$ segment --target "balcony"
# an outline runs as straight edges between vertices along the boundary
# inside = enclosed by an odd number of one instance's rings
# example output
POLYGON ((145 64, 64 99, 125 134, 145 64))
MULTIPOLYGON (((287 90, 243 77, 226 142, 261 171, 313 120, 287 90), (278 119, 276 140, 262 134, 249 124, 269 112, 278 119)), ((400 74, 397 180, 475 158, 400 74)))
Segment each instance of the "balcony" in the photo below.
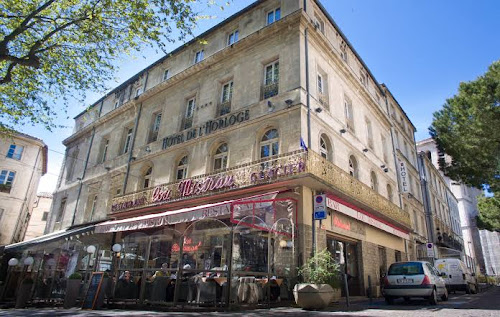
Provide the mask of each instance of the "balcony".
POLYGON ((329 101, 328 95, 319 93, 321 94, 318 94, 318 100, 321 105, 327 110, 329 110, 329 101))
POLYGON ((226 169, 211 174, 203 175, 180 181, 161 185, 141 191, 114 198, 112 202, 112 213, 141 208, 149 207, 191 198, 207 196, 212 196, 216 194, 245 188, 257 185, 274 183, 294 179, 300 184, 302 178, 311 177, 330 187, 334 190, 365 206, 368 210, 372 210, 375 216, 380 216, 388 221, 407 228, 411 228, 410 215, 369 187, 351 176, 343 170, 314 152, 310 150, 308 152, 296 151, 265 159, 260 160, 226 169), (211 187, 205 185, 219 183, 218 188, 203 191, 198 189, 211 187))
POLYGON ((11 191, 12 185, 10 184, 0 184, 0 192, 5 193, 10 193, 11 191))
POLYGON ((231 112, 231 99, 228 100, 223 102, 218 105, 217 110, 217 114, 218 116, 222 116, 231 112))
POLYGON ((191 128, 193 125, 193 117, 188 117, 190 118, 183 118, 182 123, 181 131, 182 130, 188 129, 191 128))
POLYGON ((278 95, 279 89, 279 82, 275 82, 270 84, 262 86, 262 99, 267 99, 272 97, 278 95))

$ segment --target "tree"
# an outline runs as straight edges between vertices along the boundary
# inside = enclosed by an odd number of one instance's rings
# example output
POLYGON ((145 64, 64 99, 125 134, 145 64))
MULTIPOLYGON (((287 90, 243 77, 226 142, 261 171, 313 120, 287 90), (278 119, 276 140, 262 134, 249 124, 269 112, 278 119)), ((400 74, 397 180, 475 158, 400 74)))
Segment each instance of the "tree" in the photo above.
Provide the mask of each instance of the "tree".
POLYGON ((430 134, 436 142, 440 157, 439 161, 440 169, 450 178, 474 187, 482 188, 486 186, 491 192, 500 192, 500 61, 495 61, 484 75, 473 81, 460 84, 458 94, 447 100, 442 109, 434 113, 434 118, 430 129, 430 134))
POLYGON ((477 218, 477 222, 478 228, 493 231, 500 231, 500 200, 496 194, 494 197, 487 197, 483 196, 478 199, 479 216, 477 218))
MULTIPOLYGON (((65 109, 71 102, 68 96, 76 96, 78 101, 85 99, 85 91, 103 92, 106 88, 104 83, 112 78, 115 70, 112 62, 125 53, 138 52, 146 45, 164 49, 167 42, 184 39, 187 35, 191 35, 198 18, 194 10, 195 0, 0 0, 0 133, 15 124, 41 124, 50 129, 56 126, 53 119, 59 111, 53 107, 58 99, 65 109)), ((215 0, 206 0, 208 5, 215 4, 215 0)))

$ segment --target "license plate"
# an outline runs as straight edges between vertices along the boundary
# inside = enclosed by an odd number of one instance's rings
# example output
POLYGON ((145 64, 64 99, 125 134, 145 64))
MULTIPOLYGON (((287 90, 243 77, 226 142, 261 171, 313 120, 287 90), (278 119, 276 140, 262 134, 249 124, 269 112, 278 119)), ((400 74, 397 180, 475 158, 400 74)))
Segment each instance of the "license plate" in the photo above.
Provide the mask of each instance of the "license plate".
POLYGON ((414 280, 412 279, 397 279, 398 284, 410 284, 414 282, 414 280))

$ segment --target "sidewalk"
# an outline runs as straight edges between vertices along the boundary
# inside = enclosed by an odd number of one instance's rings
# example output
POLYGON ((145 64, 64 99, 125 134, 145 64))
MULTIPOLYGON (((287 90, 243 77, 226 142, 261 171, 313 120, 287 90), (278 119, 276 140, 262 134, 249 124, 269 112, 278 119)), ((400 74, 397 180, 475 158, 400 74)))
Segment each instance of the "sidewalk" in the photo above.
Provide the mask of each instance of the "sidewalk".
POLYGON ((257 317, 268 316, 313 316, 328 315, 330 312, 355 311, 363 310, 372 307, 376 307, 378 303, 382 303, 380 298, 374 299, 372 305, 367 297, 352 297, 350 300, 350 307, 346 306, 345 298, 342 298, 340 303, 332 305, 323 311, 306 311, 296 307, 280 307, 268 309, 262 309, 235 311, 214 312, 202 311, 192 312, 194 311, 184 312, 160 311, 130 310, 106 309, 95 311, 83 310, 76 308, 71 309, 53 308, 37 308, 0 310, 0 316, 24 316, 35 317, 48 316, 52 317, 57 316, 142 316, 199 316, 253 316, 257 317))

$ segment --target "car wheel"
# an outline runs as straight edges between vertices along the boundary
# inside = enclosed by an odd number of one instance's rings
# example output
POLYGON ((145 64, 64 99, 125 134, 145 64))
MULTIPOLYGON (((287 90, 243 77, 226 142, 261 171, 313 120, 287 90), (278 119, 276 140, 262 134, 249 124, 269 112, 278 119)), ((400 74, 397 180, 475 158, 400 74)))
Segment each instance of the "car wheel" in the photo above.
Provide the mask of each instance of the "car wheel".
POLYGON ((471 289, 469 284, 466 285, 466 291, 465 289, 466 294, 471 294, 471 289))
POLYGON ((385 297, 385 301, 388 305, 392 305, 394 302, 394 298, 387 296, 385 297))
POLYGON ((436 305, 438 300, 437 297, 437 293, 435 289, 433 289, 433 290, 430 297, 429 298, 429 303, 432 305, 436 305))
POLYGON ((449 295, 447 289, 445 289, 445 291, 443 295, 441 297, 442 301, 448 301, 449 295))

